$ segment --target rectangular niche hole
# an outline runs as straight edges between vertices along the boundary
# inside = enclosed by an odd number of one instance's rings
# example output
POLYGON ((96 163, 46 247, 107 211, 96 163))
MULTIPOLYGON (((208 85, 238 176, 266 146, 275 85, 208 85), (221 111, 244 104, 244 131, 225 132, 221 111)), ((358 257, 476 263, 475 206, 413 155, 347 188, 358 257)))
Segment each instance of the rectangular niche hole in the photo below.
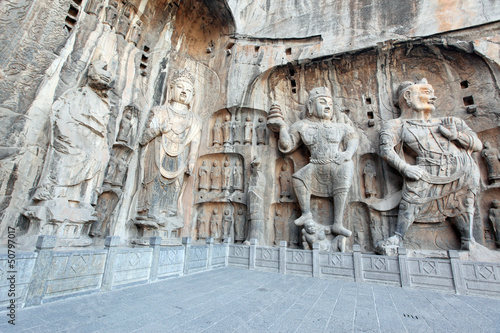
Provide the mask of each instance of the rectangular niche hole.
POLYGON ((469 106, 474 104, 474 101, 472 96, 466 96, 468 97, 464 97, 463 100, 465 106, 469 106))
POLYGON ((296 86, 296 81, 297 80, 293 79, 291 81, 291 85, 294 89, 296 86))
POLYGON ((374 116, 373 111, 368 111, 370 112, 367 112, 368 119, 374 119, 374 116))
POLYGON ((255 46, 254 48, 255 52, 259 52, 260 48, 260 46, 255 46))
POLYGON ((463 80, 460 84, 461 88, 464 89, 468 88, 469 87, 469 83, 466 79, 464 82, 463 80))
POLYGON ((148 46, 144 46, 143 51, 147 53, 151 50, 150 49, 148 46))
POLYGON ((349 109, 346 109, 341 111, 342 112, 348 116, 349 116, 350 112, 350 110, 349 109))
POLYGON ((290 76, 292 76, 293 77, 295 73, 294 69, 291 67, 289 67, 289 72, 290 76))
POLYGON ((148 57, 147 57, 143 54, 141 58, 141 60, 142 62, 147 63, 148 61, 148 57))
POLYGON ((69 28, 73 27, 75 24, 76 22, 77 21, 69 16, 67 16, 65 20, 66 24, 68 27, 69 28))
POLYGON ((143 63, 140 64, 140 69, 146 69, 147 67, 147 65, 143 63))
POLYGON ((286 51, 286 55, 291 55, 292 53, 292 48, 287 48, 286 51))
POLYGON ((79 12, 79 10, 73 6, 71 4, 70 7, 68 11, 68 14, 74 17, 77 17, 79 12))
POLYGON ((370 97, 367 97, 366 100, 366 104, 368 105, 372 104, 372 101, 370 97))
POLYGON ((226 49, 229 50, 233 48, 231 47, 233 47, 235 43, 231 42, 227 44, 226 49))
POLYGON ((74 0, 73 2, 79 6, 81 5, 82 1, 83 0, 74 0))
POLYGON ((295 93, 297 92, 296 88, 292 88, 292 93, 296 94, 295 93))

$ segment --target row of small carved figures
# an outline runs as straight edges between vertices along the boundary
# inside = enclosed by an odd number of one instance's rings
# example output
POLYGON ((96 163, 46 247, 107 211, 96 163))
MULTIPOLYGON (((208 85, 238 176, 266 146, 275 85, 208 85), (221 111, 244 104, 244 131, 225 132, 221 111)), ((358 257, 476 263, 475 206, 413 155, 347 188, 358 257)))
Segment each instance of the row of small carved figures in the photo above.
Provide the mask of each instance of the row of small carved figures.
MULTIPOLYGON (((230 115, 226 115, 222 124, 218 117, 212 129, 212 146, 217 147, 222 145, 227 146, 239 144, 250 145, 252 144, 254 132, 254 126, 252 118, 249 114, 246 118, 244 124, 242 124, 237 117, 232 123, 230 115)), ((266 131, 267 129, 265 117, 258 117, 258 123, 255 127, 255 133, 257 145, 265 145, 266 141, 266 131)))
MULTIPOLYGON (((116 27, 116 33, 121 35, 125 38, 128 35, 127 41, 133 43, 136 47, 141 35, 141 30, 142 20, 136 20, 131 28, 130 26, 132 21, 131 16, 131 11, 127 8, 123 8, 121 15, 118 17, 118 2, 113 0, 104 8, 103 23, 108 25, 113 28, 116 27)), ((99 16, 103 7, 101 2, 98 0, 89 0, 85 10, 88 14, 99 16)))
POLYGON ((244 187, 243 173, 243 169, 240 159, 236 160, 235 164, 233 167, 227 157, 222 168, 217 160, 211 162, 212 166, 210 171, 207 165, 207 161, 203 161, 198 171, 199 180, 198 187, 199 192, 216 191, 224 190, 228 191, 231 189, 242 192, 244 187))
POLYGON ((197 222, 198 238, 212 237, 215 239, 230 237, 232 229, 234 228, 234 234, 235 240, 240 240, 244 239, 245 221, 246 223, 245 215, 243 209, 239 209, 235 219, 233 219, 233 215, 229 209, 225 209, 223 217, 219 213, 219 211, 216 207, 213 211, 210 217, 210 221, 209 230, 207 230, 207 216, 202 210, 198 216, 197 222), (222 232, 221 229, 221 222, 222 224, 222 232))

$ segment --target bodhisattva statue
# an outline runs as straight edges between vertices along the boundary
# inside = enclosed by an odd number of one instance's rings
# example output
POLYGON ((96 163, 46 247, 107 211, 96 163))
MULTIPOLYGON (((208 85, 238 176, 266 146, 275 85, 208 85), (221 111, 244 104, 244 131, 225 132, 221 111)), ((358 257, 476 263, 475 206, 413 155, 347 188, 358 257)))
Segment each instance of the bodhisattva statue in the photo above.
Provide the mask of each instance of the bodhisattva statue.
POLYGON ((152 109, 152 116, 140 142, 143 147, 144 157, 142 161, 144 173, 142 184, 139 189, 137 224, 152 227, 164 226, 167 233, 166 238, 170 237, 171 231, 183 227, 183 218, 178 209, 185 179, 192 174, 194 170, 199 146, 201 131, 201 122, 191 109, 191 104, 194 94, 194 78, 187 69, 175 73, 169 86, 171 93, 167 105, 157 106, 152 109))
POLYGON ((461 245, 463 250, 469 250, 473 241, 472 226, 474 206, 479 179, 479 169, 471 154, 482 149, 482 145, 476 134, 469 128, 463 120, 453 117, 432 118, 436 99, 432 86, 424 79, 417 83, 405 82, 400 85, 397 91, 397 105, 401 110, 401 117, 384 123, 380 135, 380 154, 386 161, 403 175, 404 182, 395 234, 387 239, 378 243, 376 251, 382 254, 395 254, 395 247, 402 246, 406 232, 413 222, 439 222, 449 218, 454 222, 461 235, 461 245), (404 159, 403 148, 417 158, 415 166, 404 159))
POLYGON ((323 197, 333 197, 334 211, 334 220, 331 229, 333 234, 348 237, 353 233, 343 226, 343 218, 346 201, 354 172, 352 157, 358 147, 359 141, 358 137, 352 126, 344 123, 337 123, 334 114, 332 97, 330 91, 325 87, 312 89, 307 103, 306 118, 298 121, 289 128, 281 117, 273 117, 268 119, 268 125, 271 130, 279 133, 279 150, 283 153, 292 153, 304 143, 311 153, 310 161, 307 165, 292 175, 293 186, 303 215, 294 221, 298 227, 310 222, 314 223, 310 205, 311 195, 323 197), (341 143, 344 143, 345 151, 341 150, 341 143))
POLYGON ((107 136, 107 127, 110 111, 110 107, 107 97, 107 91, 111 88, 112 80, 105 61, 96 59, 88 68, 88 82, 85 86, 72 89, 64 93, 52 106, 52 112, 50 120, 51 130, 51 139, 43 169, 37 189, 34 195, 35 206, 26 207, 25 215, 42 223, 36 233, 54 234, 63 239, 75 239, 69 245, 88 245, 92 242, 83 233, 86 225, 96 220, 94 207, 97 202, 98 193, 104 180, 104 172, 110 157, 107 136))

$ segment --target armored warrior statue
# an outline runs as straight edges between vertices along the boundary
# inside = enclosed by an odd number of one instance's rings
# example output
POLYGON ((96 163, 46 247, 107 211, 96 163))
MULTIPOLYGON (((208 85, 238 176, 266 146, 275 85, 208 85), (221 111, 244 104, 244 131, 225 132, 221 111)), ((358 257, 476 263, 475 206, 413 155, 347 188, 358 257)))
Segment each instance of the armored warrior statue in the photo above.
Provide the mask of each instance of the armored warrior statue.
POLYGON ((334 114, 332 97, 329 89, 322 87, 311 90, 307 105, 307 111, 306 118, 295 123, 289 128, 281 117, 268 118, 268 127, 273 131, 279 132, 279 150, 284 153, 290 153, 296 150, 301 144, 305 144, 311 154, 310 163, 292 175, 294 188, 302 213, 300 217, 294 221, 296 225, 301 226, 308 222, 314 223, 310 205, 311 194, 322 197, 333 197, 334 207, 334 220, 331 229, 334 234, 349 237, 352 232, 343 226, 343 216, 349 189, 351 185, 354 171, 354 166, 351 159, 359 144, 358 136, 351 125, 343 123, 337 123, 334 114), (342 141, 346 147, 345 151, 340 150, 342 141))
POLYGON ((435 109, 435 98, 433 87, 424 79, 417 83, 405 82, 400 85, 397 91, 397 105, 401 110, 401 117, 384 123, 380 135, 380 155, 404 176, 404 184, 395 234, 377 245, 377 252, 385 254, 393 254, 395 247, 402 246, 406 232, 413 222, 438 222, 450 218, 455 224, 461 235, 463 249, 468 250, 473 242, 472 227, 474 204, 479 178, 479 169, 471 154, 482 149, 482 145, 476 134, 471 130, 463 120, 454 117, 432 118, 432 113, 435 109), (409 164, 404 157, 403 148, 416 157, 416 165, 409 164))
POLYGON ((184 183, 187 177, 193 173, 197 156, 201 132, 201 122, 191 109, 191 104, 194 94, 194 78, 187 69, 175 73, 169 86, 171 94, 167 105, 154 107, 152 111, 152 115, 140 143, 143 147, 143 180, 138 192, 138 214, 136 224, 145 224, 155 226, 165 226, 168 233, 183 226, 183 219, 182 214, 178 209, 184 183))
POLYGON ((488 173, 488 178, 491 183, 495 183, 500 182, 500 155, 499 150, 490 146, 492 145, 488 142, 484 142, 484 148, 481 154, 485 160, 487 165, 488 173))

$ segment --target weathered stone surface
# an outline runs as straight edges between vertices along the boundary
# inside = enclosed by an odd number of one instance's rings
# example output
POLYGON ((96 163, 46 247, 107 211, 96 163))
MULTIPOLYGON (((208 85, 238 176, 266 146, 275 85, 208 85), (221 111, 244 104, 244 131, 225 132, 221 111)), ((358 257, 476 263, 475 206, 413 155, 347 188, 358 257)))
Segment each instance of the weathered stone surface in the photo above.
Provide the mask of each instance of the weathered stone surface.
MULTIPOLYGON (((400 204, 407 181, 403 173, 385 160, 380 148, 379 133, 386 124, 402 117, 392 98, 400 82, 427 78, 437 92, 435 119, 450 119, 465 123, 486 147, 469 155, 477 171, 473 206, 467 204, 469 237, 482 245, 459 257, 497 259, 487 251, 497 249, 498 229, 492 203, 500 198, 498 160, 500 59, 498 55, 500 7, 485 0, 454 3, 430 0, 402 4, 395 0, 367 2, 355 0, 337 3, 298 1, 195 1, 112 1, 44 0, 36 2, 9 0, 0 4, 2 19, 0 23, 0 118, 0 236, 10 227, 15 227, 22 247, 34 249, 36 236, 46 233, 59 236, 57 245, 103 245, 107 236, 120 236, 120 245, 148 245, 151 236, 163 236, 163 244, 179 244, 181 237, 193 237, 193 247, 212 235, 217 243, 229 238, 238 243, 255 238, 261 246, 272 246, 286 240, 292 249, 306 247, 332 251, 350 251, 358 244, 361 252, 373 252, 378 243, 397 232, 400 204), (360 139, 356 149, 349 148, 349 140, 337 141, 326 127, 306 130, 298 137, 306 143, 292 152, 282 148, 284 136, 271 131, 277 123, 288 131, 317 118, 308 115, 309 92, 316 87, 325 87, 332 95, 331 113, 334 132, 340 127, 351 128, 360 139), (106 94, 94 99, 85 74, 94 60, 105 60, 116 81, 106 94), (61 112, 57 106, 79 104, 78 115, 90 114, 67 126, 70 140, 58 135, 52 115, 61 112), (332 180, 331 173, 342 166, 336 163, 316 164, 330 149, 351 153, 346 163, 351 164, 346 178, 332 180), (174 72, 188 68, 191 73, 190 88, 195 94, 182 103, 173 92, 174 72), (64 146, 90 155, 56 154, 64 146), (40 191, 54 185, 53 200, 40 191), (315 192, 324 186, 332 194, 315 192), (297 185, 302 178, 306 194, 297 185), (102 102, 107 106, 100 111, 96 106, 102 102), (93 107, 83 106, 91 99, 93 107)), ((425 257, 447 257, 447 251, 460 249, 464 228, 458 232, 452 217, 431 224, 416 220, 406 231, 404 244, 410 252, 425 257)), ((260 253, 264 268, 278 269, 260 253)), ((416 165, 415 154, 406 154, 407 164, 416 165)), ((164 268, 163 276, 180 272, 164 268)), ((324 266, 334 275, 343 270, 324 266)), ((463 204, 463 194, 452 190, 463 204)), ((444 138, 436 132, 439 143, 444 138)))

